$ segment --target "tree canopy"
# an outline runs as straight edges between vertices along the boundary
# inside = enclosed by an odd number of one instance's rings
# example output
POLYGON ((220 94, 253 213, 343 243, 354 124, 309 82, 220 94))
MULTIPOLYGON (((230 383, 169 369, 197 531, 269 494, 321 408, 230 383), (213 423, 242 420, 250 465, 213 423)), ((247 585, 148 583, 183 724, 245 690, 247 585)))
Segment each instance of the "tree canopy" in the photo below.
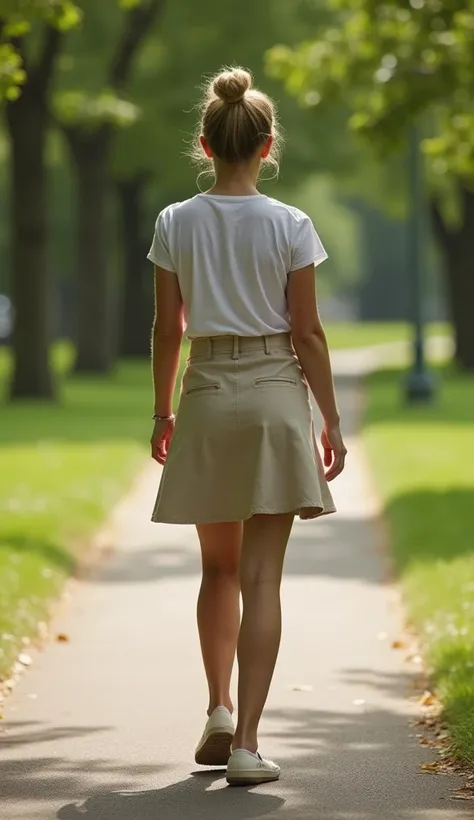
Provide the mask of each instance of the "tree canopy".
POLYGON ((405 3, 389 0, 328 0, 334 15, 331 23, 295 48, 277 45, 269 55, 272 73, 284 79, 288 88, 310 107, 343 99, 351 111, 350 125, 384 154, 400 144, 414 118, 429 111, 429 137, 423 145, 434 161, 434 170, 441 175, 447 171, 464 178, 472 178, 474 171, 474 0, 411 0, 405 3))
MULTIPOLYGON (((17 99, 27 76, 27 69, 24 58, 18 48, 20 40, 30 31, 35 22, 39 21, 64 31, 72 29, 79 24, 83 16, 84 8, 87 4, 86 0, 80 0, 76 2, 72 0, 0 0, 0 102, 6 99, 11 101, 17 99)), ((141 0, 118 0, 118 4, 122 9, 129 10, 141 4, 141 0)))

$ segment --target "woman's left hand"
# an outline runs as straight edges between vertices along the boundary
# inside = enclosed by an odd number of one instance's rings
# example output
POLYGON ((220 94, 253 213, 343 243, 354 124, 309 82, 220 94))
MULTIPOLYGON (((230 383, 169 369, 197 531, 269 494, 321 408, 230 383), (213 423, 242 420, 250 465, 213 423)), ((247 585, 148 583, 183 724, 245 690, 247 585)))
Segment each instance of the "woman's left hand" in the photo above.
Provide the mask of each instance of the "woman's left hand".
POLYGON ((165 464, 174 429, 174 419, 163 421, 156 420, 150 443, 151 443, 151 457, 163 466, 165 464))

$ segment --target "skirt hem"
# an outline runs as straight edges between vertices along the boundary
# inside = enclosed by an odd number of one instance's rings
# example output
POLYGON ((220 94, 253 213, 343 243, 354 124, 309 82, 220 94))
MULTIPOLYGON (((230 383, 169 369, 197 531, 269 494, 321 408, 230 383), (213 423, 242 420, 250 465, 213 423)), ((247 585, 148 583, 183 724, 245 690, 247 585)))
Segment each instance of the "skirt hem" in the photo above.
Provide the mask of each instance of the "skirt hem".
POLYGON ((337 512, 335 505, 324 507, 312 503, 284 509, 272 509, 260 507, 252 509, 250 513, 244 516, 237 516, 233 517, 225 516, 208 517, 204 518, 186 518, 175 516, 158 516, 153 515, 151 518, 152 523, 172 524, 181 525, 191 525, 221 523, 226 523, 236 521, 247 521, 255 515, 272 515, 292 513, 296 515, 303 521, 310 520, 314 520, 325 515, 332 514, 337 512), (308 515, 304 514, 305 510, 315 511, 308 515))

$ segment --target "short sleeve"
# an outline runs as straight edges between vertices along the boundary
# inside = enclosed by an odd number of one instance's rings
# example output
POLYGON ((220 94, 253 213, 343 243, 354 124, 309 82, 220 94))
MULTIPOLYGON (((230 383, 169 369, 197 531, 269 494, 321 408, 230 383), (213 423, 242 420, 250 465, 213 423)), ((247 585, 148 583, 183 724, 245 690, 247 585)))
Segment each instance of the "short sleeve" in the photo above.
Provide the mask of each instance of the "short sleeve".
POLYGON ((166 209, 159 214, 156 222, 154 235, 151 247, 149 252, 147 258, 156 265, 169 271, 175 272, 175 268, 171 259, 169 246, 168 235, 169 215, 166 209))
POLYGON ((302 215, 301 219, 299 219, 296 226, 292 245, 291 264, 290 271, 298 270, 312 264, 319 264, 329 257, 328 256, 310 218, 306 215, 302 215))

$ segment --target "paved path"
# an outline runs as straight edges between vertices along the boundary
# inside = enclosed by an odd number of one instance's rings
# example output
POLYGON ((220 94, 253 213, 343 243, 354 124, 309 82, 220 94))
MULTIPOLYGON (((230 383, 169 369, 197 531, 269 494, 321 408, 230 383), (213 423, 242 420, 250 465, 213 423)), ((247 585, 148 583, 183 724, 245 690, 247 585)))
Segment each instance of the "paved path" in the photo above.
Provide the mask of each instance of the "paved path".
POLYGON ((365 474, 363 457, 354 437, 359 397, 353 378, 339 379, 339 393, 346 423, 350 455, 347 470, 334 490, 340 513, 322 521, 296 524, 289 551, 284 586, 285 627, 281 653, 262 729, 261 750, 281 762, 283 773, 280 783, 249 790, 226 789, 223 772, 197 772, 191 755, 202 728, 206 695, 193 619, 200 572, 196 539, 192 529, 148 524, 159 471, 153 464, 116 516, 115 553, 93 580, 75 583, 54 627, 70 636, 69 643, 53 643, 40 653, 8 702, 0 752, 0 815, 3 820, 232 820, 462 820, 472 816, 464 805, 450 800, 449 790, 460 784, 456 778, 420 774, 419 764, 434 757, 419 745, 408 722, 416 709, 406 696, 412 690, 402 654, 389 648, 400 627, 397 597, 387 582, 376 509, 365 474))

